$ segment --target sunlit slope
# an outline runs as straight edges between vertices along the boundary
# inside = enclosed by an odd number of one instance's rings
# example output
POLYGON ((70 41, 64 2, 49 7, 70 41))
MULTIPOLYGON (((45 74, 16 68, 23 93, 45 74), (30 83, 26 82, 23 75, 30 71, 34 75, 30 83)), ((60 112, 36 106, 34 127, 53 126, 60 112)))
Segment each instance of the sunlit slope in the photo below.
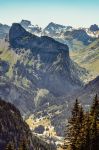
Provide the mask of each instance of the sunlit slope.
MULTIPOLYGON (((8 77, 9 79, 13 79, 14 77, 14 82, 19 85, 20 83, 20 81, 21 79, 21 83, 26 87, 30 86, 29 85, 29 81, 24 77, 23 78, 20 76, 18 76, 18 78, 20 78, 20 79, 19 81, 17 78, 17 75, 14 74, 14 70, 15 66, 18 61, 24 64, 24 65, 27 64, 30 66, 31 66, 32 62, 32 58, 30 61, 27 56, 30 52, 29 50, 27 51, 23 50, 25 49, 20 49, 20 52, 17 52, 12 49, 11 48, 9 45, 10 44, 6 41, 5 43, 5 40, 0 40, 0 62, 2 62, 8 64, 8 69, 5 74, 7 78, 8 77)), ((2 72, 3 69, 5 69, 5 67, 1 68, 3 67, 0 68, 2 72)))
POLYGON ((85 68, 90 71, 93 76, 93 78, 97 76, 99 73, 99 39, 98 39, 92 43, 84 49, 82 49, 78 51, 72 51, 70 54, 72 59, 81 66, 85 68))

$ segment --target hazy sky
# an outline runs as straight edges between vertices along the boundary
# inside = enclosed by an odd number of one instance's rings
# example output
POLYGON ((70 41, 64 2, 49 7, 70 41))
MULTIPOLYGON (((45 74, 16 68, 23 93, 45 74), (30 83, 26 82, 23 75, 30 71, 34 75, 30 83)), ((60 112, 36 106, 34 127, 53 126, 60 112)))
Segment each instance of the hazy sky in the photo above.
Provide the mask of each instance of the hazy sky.
POLYGON ((0 0, 0 22, 4 24, 5 23, 10 25, 11 23, 15 22, 19 22, 23 19, 26 19, 31 21, 33 25, 37 24, 40 26, 46 26, 49 22, 53 22, 65 25, 71 25, 75 27, 82 26, 90 26, 90 25, 95 23, 99 25, 99 0, 0 0))

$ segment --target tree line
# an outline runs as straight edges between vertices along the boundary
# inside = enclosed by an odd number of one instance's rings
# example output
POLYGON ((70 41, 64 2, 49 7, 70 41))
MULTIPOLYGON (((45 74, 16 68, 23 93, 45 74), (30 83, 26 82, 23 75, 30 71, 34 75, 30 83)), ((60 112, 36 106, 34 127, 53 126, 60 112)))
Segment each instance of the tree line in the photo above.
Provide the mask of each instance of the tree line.
POLYGON ((66 130, 66 133, 67 137, 65 137, 64 144, 64 150, 95 150, 99 150, 99 99, 97 95, 96 95, 93 101, 92 105, 87 112, 85 112, 82 106, 78 101, 76 98, 76 102, 75 102, 71 113, 71 117, 68 122, 68 127, 67 125, 68 130, 66 130), (67 143, 66 142, 68 136, 70 143, 67 149, 67 143))

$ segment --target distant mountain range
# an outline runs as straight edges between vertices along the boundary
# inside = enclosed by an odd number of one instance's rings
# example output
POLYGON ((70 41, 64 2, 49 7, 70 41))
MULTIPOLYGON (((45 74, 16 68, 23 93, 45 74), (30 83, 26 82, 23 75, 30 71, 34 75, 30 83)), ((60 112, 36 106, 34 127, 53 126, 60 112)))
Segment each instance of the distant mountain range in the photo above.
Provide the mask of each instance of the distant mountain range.
MULTIPOLYGON (((77 50, 82 47, 83 48, 87 45, 89 44, 97 38, 99 37, 99 26, 95 24, 90 26, 89 28, 81 28, 83 27, 78 28, 74 28, 71 26, 65 26, 58 24, 52 22, 50 23, 43 29, 37 25, 32 25, 32 23, 30 21, 26 20, 22 20, 20 23, 23 28, 29 32, 35 35, 40 36, 48 36, 55 39, 56 40, 60 42, 68 45, 70 50, 74 50, 78 49, 77 50)), ((9 32, 10 27, 6 25, 1 24, 0 27, 0 38, 2 38, 6 36, 9 32)))

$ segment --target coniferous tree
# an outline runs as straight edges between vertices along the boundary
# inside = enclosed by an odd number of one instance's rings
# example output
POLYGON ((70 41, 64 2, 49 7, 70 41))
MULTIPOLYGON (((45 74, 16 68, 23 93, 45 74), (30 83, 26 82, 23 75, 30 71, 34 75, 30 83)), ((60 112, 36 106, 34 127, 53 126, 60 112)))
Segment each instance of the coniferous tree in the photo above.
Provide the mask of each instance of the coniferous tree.
POLYGON ((84 111, 82 105, 79 107, 78 119, 80 126, 81 129, 83 125, 84 115, 84 111))
POLYGON ((98 136, 98 132, 97 123, 96 114, 94 114, 92 122, 92 128, 91 137, 91 141, 92 149, 94 150, 94 147, 96 147, 96 150, 98 150, 99 150, 97 137, 98 136), (98 149, 97 149, 97 148, 98 148, 98 149))
POLYGON ((76 101, 73 107, 71 119, 69 121, 69 132, 70 130, 69 134, 70 138, 71 148, 72 150, 76 150, 77 145, 76 141, 77 143, 77 136, 79 132, 79 127, 80 123, 79 125, 80 111, 80 106, 77 99, 76 100, 76 101))
POLYGON ((77 123, 78 129, 78 133, 76 143, 76 147, 79 149, 81 147, 84 135, 84 111, 82 106, 79 106, 78 120, 77 123))
POLYGON ((64 141, 63 150, 66 150, 67 148, 67 136, 69 140, 68 128, 68 123, 65 128, 64 135, 64 141))
POLYGON ((91 107, 91 110, 90 111, 91 115, 94 115, 95 112, 98 118, 99 116, 99 100, 97 95, 96 93, 95 99, 94 97, 93 103, 91 107))
POLYGON ((82 131, 84 131, 82 145, 82 150, 86 149, 84 150, 90 150, 90 139, 91 141, 90 136, 90 129, 91 131, 90 126, 91 128, 90 115, 88 111, 85 115, 84 124, 84 130, 82 131))

